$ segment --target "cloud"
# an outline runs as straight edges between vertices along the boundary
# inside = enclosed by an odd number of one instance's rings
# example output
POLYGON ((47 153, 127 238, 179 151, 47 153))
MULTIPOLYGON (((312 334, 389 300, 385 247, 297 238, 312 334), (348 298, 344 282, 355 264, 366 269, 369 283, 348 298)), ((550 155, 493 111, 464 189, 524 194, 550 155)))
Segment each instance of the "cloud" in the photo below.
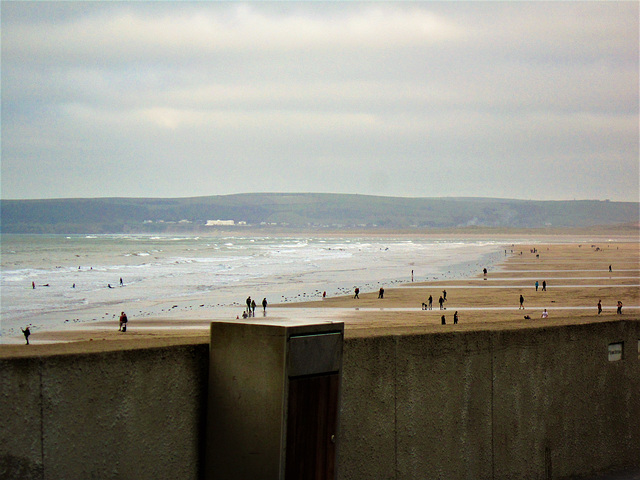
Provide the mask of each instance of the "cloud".
POLYGON ((95 195, 186 196, 247 191, 242 179, 246 172, 263 171, 262 188, 293 191, 307 190, 396 195, 442 195, 515 196, 519 198, 587 198, 638 199, 638 152, 638 5, 630 2, 352 2, 46 2, 4 2, 2 20, 2 194, 4 198, 95 195), (39 176, 37 164, 44 161, 62 173, 55 184, 39 176), (554 163, 573 166, 578 182, 554 175, 554 163), (543 190, 517 188, 528 184, 547 185, 543 190), (128 171, 136 180, 121 181, 122 171, 128 171), (106 181, 115 186, 107 190, 98 187, 106 181))

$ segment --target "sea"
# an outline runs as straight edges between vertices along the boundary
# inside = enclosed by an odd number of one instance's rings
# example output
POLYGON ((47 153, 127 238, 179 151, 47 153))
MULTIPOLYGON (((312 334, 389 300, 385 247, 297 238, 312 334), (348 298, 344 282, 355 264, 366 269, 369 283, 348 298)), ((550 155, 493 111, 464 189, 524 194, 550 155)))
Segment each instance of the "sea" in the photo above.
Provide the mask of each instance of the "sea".
POLYGON ((63 329, 116 319, 123 310, 131 318, 233 318, 242 311, 248 295, 259 305, 265 297, 270 305, 321 299, 325 291, 327 296, 347 295, 357 287, 363 292, 404 283, 475 276, 483 269, 504 260, 505 242, 448 238, 441 239, 395 236, 331 236, 313 235, 270 236, 108 235, 18 235, 2 234, 1 239, 0 323, 1 327, 0 343, 14 343, 21 340, 20 328, 30 326, 32 332, 63 329))

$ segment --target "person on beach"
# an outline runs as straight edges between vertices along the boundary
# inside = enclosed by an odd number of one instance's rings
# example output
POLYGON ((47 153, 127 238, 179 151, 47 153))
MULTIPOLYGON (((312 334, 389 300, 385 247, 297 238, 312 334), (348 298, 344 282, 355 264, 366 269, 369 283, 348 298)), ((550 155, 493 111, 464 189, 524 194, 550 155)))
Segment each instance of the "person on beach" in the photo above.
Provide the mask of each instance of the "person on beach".
POLYGON ((453 321, 454 319, 454 324, 458 324, 458 313, 456 310, 454 313, 453 321))
POLYGON ((432 310, 432 306, 433 300, 432 296, 430 295, 428 299, 428 309, 431 310, 432 310))
POLYGON ((446 290, 443 290, 443 300, 446 301, 447 301, 447 294, 446 290))
POLYGON ((355 287, 354 294, 355 292, 354 299, 359 299, 359 288, 357 287, 355 287))
POLYGON ((601 300, 599 300, 597 305, 598 311, 598 315, 600 315, 602 311, 602 307, 601 300))
POLYGON ((446 322, 445 315, 442 315, 441 319, 441 323, 442 325, 446 325, 446 322))
POLYGON ((546 281, 543 281, 542 284, 542 291, 546 291, 546 281))
POLYGON ((326 291, 323 291, 322 298, 325 299, 326 297, 326 291))
POLYGON ((32 281, 32 289, 35 289, 35 283, 36 282, 32 281))
POLYGON ((442 296, 440 296, 438 301, 440 306, 440 310, 443 310, 444 309, 443 304, 444 304, 444 300, 442 296))
POLYGON ((548 313, 546 309, 544 309, 541 315, 541 318, 548 318, 548 313))
POLYGON ((20 328, 24 336, 26 341, 26 345, 30 345, 29 344, 30 329, 28 325, 25 329, 20 328))
POLYGON ((487 269, 485 268, 484 267, 483 272, 483 273, 486 278, 487 274, 487 269))
POLYGON ((120 286, 121 286, 125 285, 123 284, 123 280, 124 279, 120 278, 120 286))
POLYGON ((263 309, 263 313, 265 313, 266 315, 267 302, 266 298, 263 298, 262 303, 263 309))
POLYGON ((251 303, 251 308, 252 316, 256 317, 255 316, 256 303, 255 300, 252 300, 251 303))
POLYGON ((246 310, 249 315, 251 312, 251 298, 249 295, 246 300, 246 310))
POLYGON ((617 314, 622 314, 622 307, 623 305, 621 301, 618 301, 617 304, 617 314))
POLYGON ((411 280, 413 283, 414 279, 414 270, 411 270, 411 280))
POLYGON ((378 298, 381 299, 383 299, 384 295, 384 289, 382 286, 379 290, 379 294, 378 298))
POLYGON ((524 298, 521 294, 519 299, 520 303, 519 309, 524 309, 523 302, 524 304, 524 298))
POLYGON ((539 287, 539 283, 537 280, 535 283, 535 291, 537 292, 539 287))
POLYGON ((121 312, 121 314, 119 318, 119 331, 126 332, 127 325, 128 321, 127 314, 126 316, 125 312, 121 312))
POLYGON ((612 267, 613 266, 609 265, 609 272, 612 272, 612 267))

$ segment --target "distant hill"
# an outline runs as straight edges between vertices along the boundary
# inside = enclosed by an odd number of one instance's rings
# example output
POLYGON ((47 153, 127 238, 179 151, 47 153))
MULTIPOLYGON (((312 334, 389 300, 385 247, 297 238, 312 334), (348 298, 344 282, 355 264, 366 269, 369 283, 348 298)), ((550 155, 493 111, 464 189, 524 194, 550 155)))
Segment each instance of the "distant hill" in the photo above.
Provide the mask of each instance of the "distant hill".
POLYGON ((252 228, 317 229, 355 228, 382 229, 432 229, 476 226, 507 228, 577 227, 637 223, 639 218, 639 203, 600 201, 532 201, 484 198, 414 198, 337 194, 288 194, 262 193, 172 199, 114 198, 33 200, 0 200, 0 225, 2 233, 116 233, 186 231, 205 232, 219 227, 206 225, 208 221, 233 220, 236 226, 227 228, 252 228))

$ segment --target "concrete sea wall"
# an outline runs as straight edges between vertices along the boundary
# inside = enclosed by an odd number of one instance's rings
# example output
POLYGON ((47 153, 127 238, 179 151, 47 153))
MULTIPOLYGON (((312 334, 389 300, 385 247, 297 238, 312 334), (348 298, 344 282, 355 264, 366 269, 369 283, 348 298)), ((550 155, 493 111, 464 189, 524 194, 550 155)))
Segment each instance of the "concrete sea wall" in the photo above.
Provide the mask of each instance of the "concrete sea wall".
MULTIPOLYGON (((589 475, 609 469, 640 469, 640 321, 623 321, 512 330, 462 331, 406 336, 397 335, 346 339, 344 345, 341 416, 338 449, 338 474, 340 479, 556 479, 589 475), (622 359, 610 362, 609 344, 622 344, 622 359)), ((0 359, 0 478, 15 479, 198 479, 202 475, 208 368, 208 344, 28 358, 0 359)))
POLYGON ((0 431, 0 479, 23 479, 198 479, 201 466, 201 444, 204 437, 208 359, 208 345, 191 345, 97 353, 0 360, 0 414, 3 422, 0 431))
POLYGON ((517 330, 458 332, 425 335, 351 339, 344 348, 343 393, 339 458, 341 478, 352 479, 544 479, 584 476, 611 469, 640 469, 640 321, 602 323, 517 330), (611 343, 623 343, 623 359, 609 362, 608 350, 611 343))

